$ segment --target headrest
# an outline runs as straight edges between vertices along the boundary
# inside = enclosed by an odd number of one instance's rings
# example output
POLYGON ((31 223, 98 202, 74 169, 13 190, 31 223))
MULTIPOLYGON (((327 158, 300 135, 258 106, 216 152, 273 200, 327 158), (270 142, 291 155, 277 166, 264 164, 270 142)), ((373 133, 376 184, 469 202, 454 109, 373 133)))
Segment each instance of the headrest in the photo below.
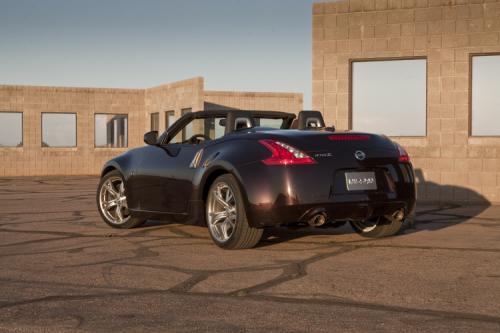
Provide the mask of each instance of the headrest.
POLYGON ((298 129, 304 130, 306 129, 319 128, 323 128, 325 127, 325 123, 322 114, 318 111, 300 111, 298 115, 298 129))
POLYGON ((247 128, 251 128, 255 126, 254 120, 250 111, 237 111, 232 111, 228 113, 226 123, 225 130, 225 134, 231 133, 231 132, 247 128))

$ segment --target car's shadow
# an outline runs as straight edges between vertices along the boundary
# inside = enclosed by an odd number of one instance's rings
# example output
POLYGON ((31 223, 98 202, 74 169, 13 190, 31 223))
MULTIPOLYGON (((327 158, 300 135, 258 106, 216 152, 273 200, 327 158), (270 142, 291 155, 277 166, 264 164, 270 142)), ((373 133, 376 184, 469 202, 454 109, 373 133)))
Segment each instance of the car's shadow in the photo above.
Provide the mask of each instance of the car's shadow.
MULTIPOLYGON (((464 187, 448 185, 441 185, 431 181, 427 181, 421 169, 415 169, 415 175, 417 179, 419 198, 417 202, 417 210, 414 218, 410 225, 401 233, 408 234, 423 231, 434 231, 459 224, 477 216, 487 209, 491 204, 484 196, 470 189, 464 187), (455 199, 462 198, 462 201, 455 199), (456 200, 450 200, 452 198, 456 200)), ((351 234, 355 233, 348 223, 338 228, 327 227, 317 228, 300 226, 291 226, 271 228, 265 229, 264 236, 258 247, 263 247, 279 243, 285 242, 310 236, 330 236, 351 234)), ((165 222, 161 221, 148 221, 143 228, 146 229, 163 225, 176 225, 176 223, 165 222)))

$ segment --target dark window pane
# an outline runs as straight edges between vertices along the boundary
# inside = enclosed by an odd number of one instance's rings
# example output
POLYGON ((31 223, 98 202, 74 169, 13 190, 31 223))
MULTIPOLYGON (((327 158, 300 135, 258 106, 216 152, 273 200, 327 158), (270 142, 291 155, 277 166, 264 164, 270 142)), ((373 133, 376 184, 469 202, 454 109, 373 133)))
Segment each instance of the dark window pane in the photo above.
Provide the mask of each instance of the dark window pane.
POLYGON ((150 115, 151 119, 151 131, 159 131, 159 113, 153 113, 150 115))
POLYGON ((0 147, 22 147, 23 143, 22 115, 22 113, 16 112, 0 112, 0 147))
POLYGON ((59 113, 42 113, 42 147, 76 147, 76 114, 72 113, 71 114, 59 113))
POLYGON ((175 118, 175 112, 173 111, 167 111, 165 114, 165 129, 167 129, 174 123, 176 119, 175 118))
POLYGON ((128 146, 128 115, 100 114, 95 114, 95 147, 123 148, 128 146))

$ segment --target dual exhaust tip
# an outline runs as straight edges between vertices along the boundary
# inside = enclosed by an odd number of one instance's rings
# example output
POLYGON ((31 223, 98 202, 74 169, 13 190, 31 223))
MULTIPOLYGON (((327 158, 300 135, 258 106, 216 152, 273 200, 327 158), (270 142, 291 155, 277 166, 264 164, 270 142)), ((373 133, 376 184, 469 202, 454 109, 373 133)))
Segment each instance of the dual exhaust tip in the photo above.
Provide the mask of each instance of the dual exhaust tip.
MULTIPOLYGON (((320 213, 313 214, 312 217, 307 220, 307 222, 310 226, 315 227, 320 227, 324 225, 328 222, 327 215, 325 212, 318 212, 320 213)), ((403 222, 403 221, 405 217, 404 209, 398 209, 391 214, 387 216, 389 218, 394 221, 403 222)))
POLYGON ((307 221, 310 226, 315 227, 320 227, 326 224, 327 220, 327 216, 326 213, 322 212, 323 213, 319 213, 315 214, 307 221))

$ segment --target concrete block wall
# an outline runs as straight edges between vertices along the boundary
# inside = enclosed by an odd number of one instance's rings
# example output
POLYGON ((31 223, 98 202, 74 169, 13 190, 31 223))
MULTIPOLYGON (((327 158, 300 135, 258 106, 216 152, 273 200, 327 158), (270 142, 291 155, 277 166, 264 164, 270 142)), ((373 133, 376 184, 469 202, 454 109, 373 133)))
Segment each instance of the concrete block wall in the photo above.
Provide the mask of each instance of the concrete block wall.
POLYGON ((313 108, 323 112, 327 122, 335 124, 338 129, 349 129, 350 60, 369 58, 383 58, 423 56, 427 58, 427 136, 418 138, 398 137, 393 139, 406 147, 412 157, 415 168, 419 170, 419 199, 433 201, 500 202, 500 137, 472 137, 469 133, 469 110, 470 54, 500 52, 500 0, 345 0, 336 2, 317 3, 313 4, 313 108))
POLYGON ((128 114, 128 144, 130 148, 142 144, 140 139, 144 126, 144 90, 122 89, 67 88, 47 87, 19 86, 0 86, 0 111, 15 111, 23 113, 23 147, 15 148, 0 148, 0 176, 68 175, 83 175, 98 174, 103 163, 107 160, 126 150, 126 148, 94 148, 94 114, 99 113, 122 114, 128 114), (41 139, 41 116, 43 112, 70 113, 76 113, 77 125, 77 147, 67 148, 42 147, 41 139))
POLYGON ((145 94, 145 108, 147 121, 144 130, 146 132, 150 130, 150 118, 152 113, 159 113, 159 133, 165 131, 165 113, 169 111, 174 111, 176 119, 180 118, 182 109, 191 108, 193 112, 203 110, 203 98, 204 80, 201 76, 195 78, 176 82, 146 89, 145 94))
POLYGON ((181 110, 189 108, 195 111, 203 110, 206 102, 226 103, 226 107, 242 109, 261 109, 297 112, 302 109, 302 94, 282 93, 204 92, 204 78, 198 77, 185 80, 147 89, 114 89, 14 86, 0 85, 0 112, 23 112, 23 147, 9 148, 0 146, 0 177, 21 176, 70 175, 97 175, 106 161, 130 148, 143 145, 143 134, 150 130, 150 114, 159 112, 160 133, 165 129, 165 112, 174 110, 177 118, 181 116, 181 110), (77 113, 77 147, 69 148, 42 147, 41 138, 41 116, 43 112, 77 113), (128 148, 94 148, 94 117, 95 113, 128 114, 128 148))
POLYGON ((215 91, 204 91, 204 96, 203 100, 205 104, 205 109, 230 108, 234 108, 248 110, 284 111, 297 113, 303 109, 303 98, 302 94, 296 93, 284 93, 254 92, 237 92, 215 91))

